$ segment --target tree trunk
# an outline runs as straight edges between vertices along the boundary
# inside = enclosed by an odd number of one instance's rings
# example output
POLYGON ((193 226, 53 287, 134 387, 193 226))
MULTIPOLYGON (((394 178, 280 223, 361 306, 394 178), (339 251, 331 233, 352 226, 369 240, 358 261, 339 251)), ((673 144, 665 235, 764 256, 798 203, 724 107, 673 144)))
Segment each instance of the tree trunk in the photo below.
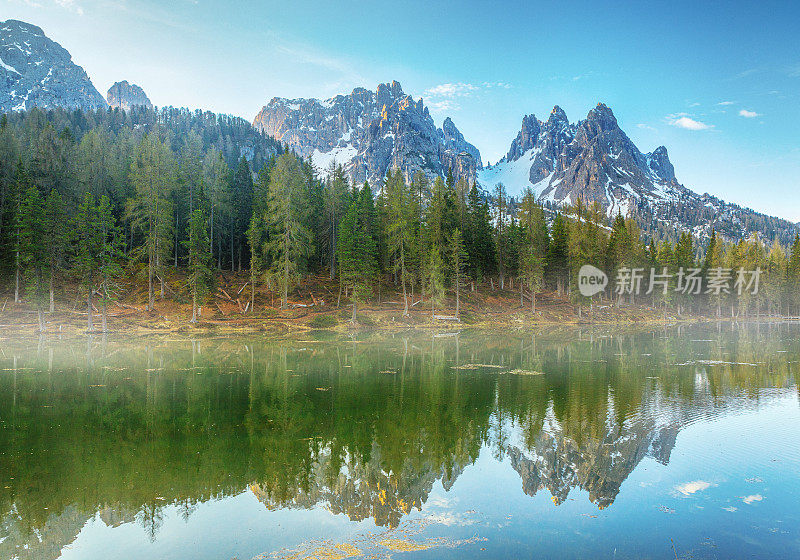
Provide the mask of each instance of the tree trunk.
POLYGON ((533 314, 537 313, 536 312, 535 301, 536 296, 536 292, 534 291, 532 291, 531 300, 531 309, 533 314))
POLYGON ((352 314, 352 318, 351 320, 354 325, 356 322, 356 311, 357 303, 354 297, 352 305, 353 307, 352 314))
POLYGON ((404 307, 403 316, 408 318, 409 312, 408 298, 407 296, 405 279, 405 275, 404 271, 400 273, 402 277, 401 280, 403 292, 404 303, 404 307))
POLYGON ((457 319, 459 318, 460 306, 460 283, 457 277, 456 282, 456 311, 455 315, 457 319))
POLYGON ((196 323, 197 321, 197 296, 196 287, 193 287, 192 292, 192 305, 193 303, 192 312, 192 316, 191 323, 196 323))
MULTIPOLYGON (((15 293, 14 298, 15 304, 19 302, 20 275, 20 252, 18 248, 16 251, 16 258, 15 281, 15 293)), ((19 229, 18 231, 18 237, 19 235, 19 229)))
POLYGON ((90 282, 89 286, 87 300, 87 331, 92 333, 93 329, 93 314, 92 293, 93 291, 90 282))
POLYGON ((235 272, 235 266, 234 243, 234 229, 232 224, 231 229, 230 240, 230 244, 231 272, 235 272))
POLYGON ((154 306, 153 280, 153 274, 152 263, 148 263, 148 311, 152 311, 154 306))
POLYGON ((283 287, 282 308, 285 309, 288 307, 288 288, 289 266, 288 255, 284 255, 284 278, 283 287))
POLYGON ((49 284, 49 312, 52 313, 54 312, 54 270, 51 268, 49 284))
POLYGON ((177 206, 176 204, 175 213, 175 233, 174 256, 174 265, 177 269, 178 265, 179 236, 179 219, 177 206))
POLYGON ((104 287, 103 289, 102 312, 102 333, 108 333, 107 322, 107 293, 104 287))
MULTIPOLYGON (((255 284, 255 275, 251 273, 251 292, 250 309, 250 313, 253 314, 254 310, 254 306, 255 284)), ((251 261, 251 272, 252 270, 252 266, 253 266, 251 261)))

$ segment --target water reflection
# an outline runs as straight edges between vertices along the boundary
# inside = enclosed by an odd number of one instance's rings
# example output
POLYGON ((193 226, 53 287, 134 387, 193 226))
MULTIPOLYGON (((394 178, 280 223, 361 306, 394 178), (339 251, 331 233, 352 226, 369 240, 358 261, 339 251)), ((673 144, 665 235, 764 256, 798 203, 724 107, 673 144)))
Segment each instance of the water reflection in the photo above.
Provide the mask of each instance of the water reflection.
POLYGON ((276 343, 234 339, 125 343, 100 338, 76 345, 43 339, 37 346, 5 340, 0 347, 0 558, 57 558, 91 517, 98 516, 110 527, 135 521, 156 541, 169 506, 188 520, 200 503, 249 491, 269 510, 325 508, 356 521, 372 519, 377 526, 396 527, 411 511, 421 509, 437 482, 447 490, 486 451, 518 472, 522 491, 530 497, 544 490, 560 505, 574 487, 585 490, 598 509, 612 506, 624 481, 647 456, 667 465, 679 432, 688 425, 733 411, 756 409, 770 396, 765 387, 797 392, 797 326, 777 325, 748 328, 662 330, 613 335, 596 330, 496 336, 467 332, 451 336, 377 335, 347 340, 310 339, 276 343))

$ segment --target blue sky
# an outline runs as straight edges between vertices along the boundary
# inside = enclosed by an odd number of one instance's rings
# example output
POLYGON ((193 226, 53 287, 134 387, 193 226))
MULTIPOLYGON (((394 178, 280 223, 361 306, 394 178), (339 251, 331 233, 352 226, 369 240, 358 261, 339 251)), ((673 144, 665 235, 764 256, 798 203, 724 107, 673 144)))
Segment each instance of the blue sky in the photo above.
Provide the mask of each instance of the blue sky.
POLYGON ((558 103, 573 122, 583 117, 599 100, 609 105, 630 137, 645 152, 666 145, 680 181, 692 189, 799 222, 800 218, 800 42, 797 38, 800 7, 788 2, 719 2, 700 8, 698 2, 436 2, 275 2, 180 0, 165 2, 125 0, 0 0, 0 19, 15 18, 34 23, 69 50, 103 94, 114 81, 126 79, 142 86, 155 104, 197 107, 239 115, 250 120, 271 97, 325 97, 397 79, 407 93, 424 98, 438 124, 449 115, 470 141, 480 148, 484 161, 501 158, 518 131, 523 114, 534 113, 542 119, 558 103))

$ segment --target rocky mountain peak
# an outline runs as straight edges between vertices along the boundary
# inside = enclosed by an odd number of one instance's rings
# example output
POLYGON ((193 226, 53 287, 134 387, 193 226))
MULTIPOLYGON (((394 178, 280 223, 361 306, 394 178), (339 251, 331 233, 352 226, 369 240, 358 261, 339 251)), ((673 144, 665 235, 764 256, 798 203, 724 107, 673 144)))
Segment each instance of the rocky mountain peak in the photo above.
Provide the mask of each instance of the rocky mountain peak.
POLYGON ((676 181, 673 164, 670 162, 667 150, 665 146, 659 146, 654 151, 647 155, 648 167, 657 177, 665 181, 676 181))
POLYGON ((602 103, 598 103, 596 107, 589 111, 586 121, 590 126, 598 128, 603 131, 616 129, 619 128, 617 121, 611 109, 606 105, 602 103))
POLYGON ((416 100, 404 93, 398 81, 379 84, 373 92, 364 88, 355 88, 350 95, 339 95, 326 100, 273 98, 256 116, 253 123, 256 128, 288 145, 302 156, 310 159, 319 172, 325 173, 333 162, 342 165, 352 181, 358 183, 368 180, 372 185, 379 185, 388 170, 397 169, 402 171, 409 181, 416 172, 421 171, 430 177, 445 175, 451 169, 457 178, 474 179, 477 169, 481 167, 480 152, 466 141, 451 119, 446 120, 442 129, 438 129, 422 99, 416 100))
POLYGON ((391 83, 383 83, 378 85, 376 92, 379 105, 385 105, 389 106, 399 99, 406 97, 403 91, 400 83, 396 81, 392 81, 391 83))
MULTIPOLYGON (((755 212, 732 205, 707 194, 701 196, 678 183, 666 148, 661 145, 649 153, 642 153, 621 128, 612 110, 606 104, 598 103, 582 121, 569 125, 562 110, 556 105, 545 124, 530 115, 523 118, 521 130, 511 144, 508 154, 494 166, 483 169, 478 175, 478 182, 485 189, 491 189, 498 183, 503 183, 511 196, 520 196, 524 189, 531 188, 540 202, 550 205, 574 204, 579 198, 588 202, 598 202, 609 217, 620 214, 637 218, 643 230, 663 235, 674 235, 679 231, 688 231, 700 238, 708 236, 712 228, 729 239, 741 239, 754 232, 752 223, 771 219, 755 212)), ((781 236, 776 228, 760 230, 769 237, 781 236)), ((792 235, 783 235, 784 241, 791 242, 792 235)))
POLYGON ((520 131, 517 136, 513 141, 505 159, 508 161, 514 161, 520 158, 524 153, 533 148, 537 141, 541 127, 541 123, 534 114, 530 114, 523 117, 520 131))
POLYGON ((463 135, 456 126, 450 117, 445 117, 441 131, 444 140, 445 150, 455 153, 466 153, 470 155, 476 163, 478 169, 482 168, 482 163, 480 154, 477 148, 466 141, 463 135))
POLYGON ((667 191, 678 188, 665 147, 659 147, 650 154, 642 154, 620 128, 612 110, 606 104, 600 103, 588 112, 587 119, 571 125, 560 106, 554 106, 545 124, 530 115, 524 118, 520 132, 512 143, 507 156, 493 169, 482 172, 479 180, 487 189, 502 181, 510 193, 516 194, 531 186, 541 201, 549 201, 557 204, 574 202, 579 197, 585 200, 598 201, 610 215, 620 212, 627 215, 640 198, 654 196, 664 200, 667 191))
POLYGON ((548 119, 548 123, 563 123, 568 125, 569 123, 567 116, 563 109, 559 106, 555 105, 552 110, 548 119))
POLYGON ((47 108, 62 107, 90 110, 106 107, 106 102, 92 84, 85 71, 73 62, 70 54, 57 43, 46 37, 41 28, 19 20, 8 20, 0 23, 0 112, 25 110, 35 107, 47 108))
POLYGON ((114 84, 110 87, 107 93, 106 99, 109 106, 122 109, 128 111, 134 106, 143 106, 149 108, 153 107, 151 102, 141 87, 135 84, 130 84, 126 81, 121 81, 114 84))

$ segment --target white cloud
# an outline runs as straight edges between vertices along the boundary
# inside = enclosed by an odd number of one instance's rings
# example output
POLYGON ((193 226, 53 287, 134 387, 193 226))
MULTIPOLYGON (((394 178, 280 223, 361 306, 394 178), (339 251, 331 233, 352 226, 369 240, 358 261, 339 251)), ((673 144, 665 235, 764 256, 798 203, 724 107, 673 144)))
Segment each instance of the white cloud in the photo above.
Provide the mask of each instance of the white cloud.
POLYGON ((656 130, 653 127, 644 123, 637 123, 637 128, 647 130, 656 130))
POLYGON ((444 97, 448 98, 469 96, 473 92, 479 89, 479 87, 472 84, 459 82, 460 83, 446 83, 437 85, 425 91, 426 96, 439 97, 444 97))
POLYGON ((440 112, 456 111, 460 109, 460 105, 452 100, 448 99, 437 101, 432 101, 427 104, 432 112, 440 112))
POLYGON ((704 481, 693 481, 674 487, 678 492, 685 496, 689 496, 697 492, 705 490, 712 486, 711 483, 704 481))
POLYGON ((459 526, 463 527, 475 524, 477 520, 469 518, 468 514, 462 513, 443 512, 426 516, 425 519, 430 522, 444 525, 448 527, 459 526))
POLYGON ((445 83, 434 86, 424 91, 424 96, 430 98, 435 98, 451 99, 461 97, 468 97, 483 90, 498 89, 509 89, 513 86, 506 82, 498 81, 496 82, 484 82, 479 85, 464 82, 450 83, 445 83))
MULTIPOLYGON (((84 11, 82 7, 77 4, 75 0, 54 0, 49 4, 54 4, 69 11, 71 11, 79 15, 84 15, 84 11)), ((22 3, 33 8, 46 8, 46 6, 37 0, 22 0, 22 3)))
POLYGON ((754 494, 756 495, 749 495, 745 497, 742 497, 742 501, 746 504, 751 504, 754 502, 759 502, 763 500, 763 496, 759 494, 754 494))
POLYGON ((706 130, 714 127, 713 126, 691 118, 683 112, 678 114, 667 116, 670 125, 693 131, 706 130))
POLYGON ((756 112, 744 109, 741 109, 738 114, 743 117, 748 118, 754 118, 760 116, 760 114, 756 112))
POLYGON ((494 88, 509 89, 513 86, 507 82, 503 82, 499 81, 497 82, 485 82, 484 81, 483 86, 488 89, 494 88))
POLYGON ((723 106, 733 105, 735 103, 732 101, 722 101, 718 103, 716 105, 723 106))
POLYGON ((83 15, 84 13, 83 9, 73 0, 55 0, 56 4, 66 9, 74 12, 79 15, 83 15))

